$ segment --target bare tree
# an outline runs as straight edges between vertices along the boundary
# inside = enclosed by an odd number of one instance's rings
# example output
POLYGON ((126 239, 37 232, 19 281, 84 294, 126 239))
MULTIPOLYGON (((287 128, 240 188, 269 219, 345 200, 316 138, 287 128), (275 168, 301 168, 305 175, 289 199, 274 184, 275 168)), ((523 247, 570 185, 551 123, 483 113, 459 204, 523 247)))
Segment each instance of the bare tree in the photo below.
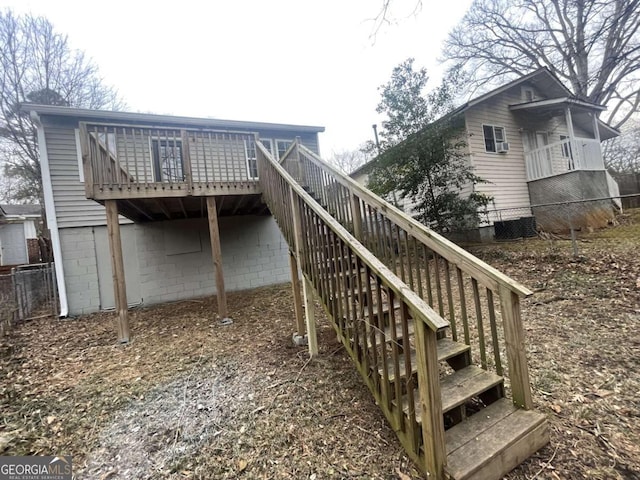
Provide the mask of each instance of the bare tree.
POLYGON ((21 104, 28 102, 44 104, 91 108, 121 108, 122 104, 115 90, 103 84, 96 65, 85 57, 84 53, 70 48, 67 36, 58 33, 47 19, 30 15, 16 16, 9 10, 0 13, 0 163, 11 187, 3 192, 6 200, 19 201, 43 201, 40 164, 36 140, 36 130, 28 115, 20 110, 21 104))
POLYGON ((638 108, 640 101, 640 0, 475 0, 460 24, 450 32, 444 48, 444 59, 462 65, 473 74, 471 84, 480 88, 527 72, 539 67, 546 67, 570 87, 575 94, 586 100, 609 106, 606 120, 616 127, 622 126, 638 108))
POLYGON ((632 118, 624 127, 621 136, 609 140, 604 144, 603 155, 607 169, 613 173, 622 173, 620 174, 632 173, 636 174, 640 173, 640 118, 632 118))
POLYGON ((334 151, 328 162, 341 170, 346 174, 349 174, 372 159, 373 157, 369 150, 368 151, 364 145, 359 148, 354 150, 348 150, 334 151))

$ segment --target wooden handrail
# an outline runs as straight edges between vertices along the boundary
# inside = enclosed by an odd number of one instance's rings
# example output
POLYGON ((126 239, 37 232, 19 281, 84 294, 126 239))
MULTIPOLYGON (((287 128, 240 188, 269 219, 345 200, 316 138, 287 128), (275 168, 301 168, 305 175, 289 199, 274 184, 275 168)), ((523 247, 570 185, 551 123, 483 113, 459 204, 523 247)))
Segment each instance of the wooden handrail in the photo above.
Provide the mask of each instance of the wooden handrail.
POLYGON ((464 340, 479 358, 482 368, 495 370, 498 375, 502 375, 502 356, 506 351, 514 403, 528 409, 532 407, 523 330, 521 323, 519 298, 533 295, 530 290, 423 225, 342 173, 305 147, 301 146, 298 151, 299 165, 292 158, 291 167, 302 172, 301 179, 329 212, 346 228, 354 233, 366 248, 370 249, 420 297, 438 311, 439 315, 449 321, 453 340, 458 340, 459 334, 464 333, 464 340), (500 348, 499 318, 506 348, 500 348), (474 329, 478 337, 469 334, 474 329), (490 336, 484 331, 489 328, 490 336))
MULTIPOLYGON (((256 141, 259 173, 264 198, 298 261, 306 282, 315 290, 337 334, 409 455, 434 479, 443 479, 446 454, 441 390, 439 380, 438 333, 450 324, 360 242, 335 218, 312 197, 260 143, 256 141), (415 330, 415 359, 409 352, 410 326, 415 330), (419 402, 414 400, 413 391, 419 391, 419 402), (417 420, 417 411, 422 421, 417 420)), ((283 158, 297 156, 300 146, 296 139, 295 149, 283 158)), ((307 298, 307 308, 312 309, 313 303, 307 298)))
POLYGON ((335 180, 344 186, 357 196, 379 209, 398 225, 422 241, 431 249, 446 259, 454 263, 465 272, 475 277, 486 286, 496 290, 502 286, 523 297, 528 297, 534 294, 531 290, 497 270, 444 237, 429 229, 425 226, 380 197, 372 195, 370 191, 334 167, 323 161, 318 155, 301 145, 300 150, 314 163, 321 168, 329 171, 334 176, 335 180))
POLYGON ((337 236, 350 245, 365 264, 374 272, 387 281, 387 287, 401 299, 406 302, 416 319, 424 321, 433 332, 448 327, 449 323, 439 315, 421 298, 414 292, 386 266, 341 225, 338 221, 326 212, 279 163, 274 160, 266 149, 260 142, 256 142, 257 149, 269 160, 280 176, 284 178, 294 192, 326 223, 337 236))

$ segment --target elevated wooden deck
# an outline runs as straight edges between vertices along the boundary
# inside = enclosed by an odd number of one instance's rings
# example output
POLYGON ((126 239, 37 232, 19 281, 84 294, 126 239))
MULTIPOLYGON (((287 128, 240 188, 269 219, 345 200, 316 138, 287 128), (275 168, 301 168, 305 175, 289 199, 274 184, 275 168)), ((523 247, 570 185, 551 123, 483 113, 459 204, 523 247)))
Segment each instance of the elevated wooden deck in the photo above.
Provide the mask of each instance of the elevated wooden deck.
POLYGON ((111 124, 81 123, 80 128, 86 197, 102 203, 108 200, 116 200, 119 213, 137 222, 206 217, 206 197, 216 197, 219 216, 268 213, 268 209, 261 199, 261 187, 257 177, 256 150, 256 135, 251 133, 195 129, 111 124))
MULTIPOLYGON (((160 221, 193 218, 207 218, 206 196, 187 196, 185 197, 168 197, 134 198, 111 200, 117 203, 118 213, 136 222, 160 221)), ((216 197, 218 214, 219 217, 242 215, 270 215, 267 205, 262 201, 262 195, 258 193, 253 194, 217 195, 207 195, 216 197)), ((98 200, 103 204, 108 200, 98 200)))

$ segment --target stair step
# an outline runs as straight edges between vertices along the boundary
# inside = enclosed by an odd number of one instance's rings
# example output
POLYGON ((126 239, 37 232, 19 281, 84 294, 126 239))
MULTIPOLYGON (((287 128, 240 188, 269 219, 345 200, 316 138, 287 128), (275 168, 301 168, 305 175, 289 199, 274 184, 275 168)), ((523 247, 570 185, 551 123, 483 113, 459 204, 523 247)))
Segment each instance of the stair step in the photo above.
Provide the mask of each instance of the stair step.
MULTIPOLYGON (((390 343, 392 340, 391 326, 387 326, 384 330, 384 335, 385 343, 390 343)), ((398 320, 396 323, 396 338, 400 340, 403 338, 404 333, 401 324, 398 320)), ((415 329, 413 320, 409 319, 407 327, 408 333, 411 337, 414 333, 415 329)), ((378 347, 382 342, 381 336, 377 333, 375 337, 375 343, 378 347)), ((389 310, 388 305, 383 305, 383 314, 387 314, 389 310)), ((369 336, 368 343, 368 348, 371 348, 373 345, 369 336)), ((399 318, 399 307, 396 307, 396 318, 399 318)), ((374 307, 374 316, 377 316, 377 311, 374 307)), ((368 309, 366 309, 365 314, 368 318, 368 309)))
POLYGON ((523 410, 515 407, 510 400, 502 398, 445 432, 447 455, 447 472, 450 477, 456 480, 485 479, 499 479, 549 442, 549 431, 545 416, 536 412, 523 410))
MULTIPOLYGON (((467 353, 471 349, 468 345, 456 342, 448 338, 442 338, 437 341, 438 353, 438 361, 445 361, 456 356, 467 353)), ((411 352, 411 360, 412 374, 417 374, 417 356, 416 351, 412 349, 411 352)), ((401 379, 405 377, 405 361, 404 356, 400 356, 399 363, 399 371, 401 375, 401 379)), ((395 370, 394 365, 387 365, 389 382, 393 382, 395 379, 395 370)), ((379 374, 383 375, 383 368, 379 368, 379 374)), ((413 322, 411 322, 411 326, 413 327, 413 322)), ((397 338, 401 338, 400 334, 397 338)))
MULTIPOLYGON (((477 396, 489 390, 494 387, 503 383, 503 377, 497 375, 486 371, 474 365, 470 365, 455 372, 441 380, 441 387, 442 409, 444 414, 465 403, 472 398, 477 396)), ((403 410, 407 415, 409 412, 409 402, 406 394, 402 400, 403 410)), ((415 401, 414 405, 419 405, 419 398, 418 389, 415 389, 413 393, 415 401)), ((417 423, 421 423, 420 409, 416 409, 415 415, 417 423)))

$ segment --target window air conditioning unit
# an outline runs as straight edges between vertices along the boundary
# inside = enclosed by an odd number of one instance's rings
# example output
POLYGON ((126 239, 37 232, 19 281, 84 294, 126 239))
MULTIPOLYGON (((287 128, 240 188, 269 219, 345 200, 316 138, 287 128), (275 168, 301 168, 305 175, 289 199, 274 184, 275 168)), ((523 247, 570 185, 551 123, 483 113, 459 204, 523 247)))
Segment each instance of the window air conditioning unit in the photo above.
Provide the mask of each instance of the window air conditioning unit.
POLYGON ((497 142, 496 148, 498 153, 505 153, 509 151, 509 143, 507 142, 497 142))

